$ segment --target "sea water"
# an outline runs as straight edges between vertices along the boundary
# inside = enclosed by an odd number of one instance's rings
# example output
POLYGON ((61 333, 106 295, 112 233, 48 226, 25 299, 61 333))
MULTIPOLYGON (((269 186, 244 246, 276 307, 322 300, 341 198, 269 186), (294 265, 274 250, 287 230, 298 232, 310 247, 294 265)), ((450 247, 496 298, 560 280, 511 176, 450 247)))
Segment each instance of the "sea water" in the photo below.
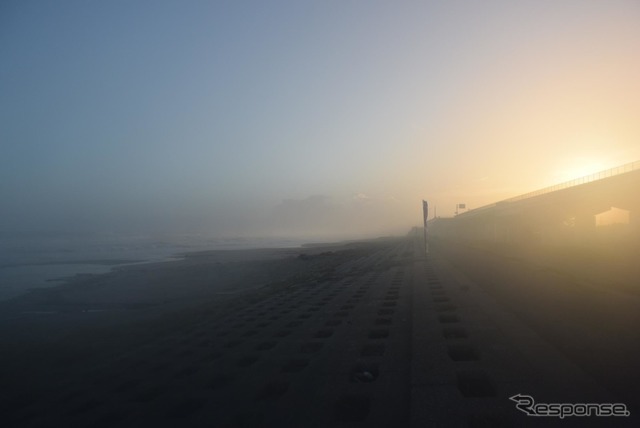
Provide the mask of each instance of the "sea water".
POLYGON ((10 299, 26 293, 35 288, 53 287, 78 274, 100 274, 109 272, 114 267, 137 263, 167 262, 181 259, 183 254, 196 251, 265 248, 299 247, 304 242, 287 239, 233 238, 212 237, 204 235, 173 235, 157 236, 135 235, 108 235, 76 236, 61 236, 0 237, 0 301, 10 299))

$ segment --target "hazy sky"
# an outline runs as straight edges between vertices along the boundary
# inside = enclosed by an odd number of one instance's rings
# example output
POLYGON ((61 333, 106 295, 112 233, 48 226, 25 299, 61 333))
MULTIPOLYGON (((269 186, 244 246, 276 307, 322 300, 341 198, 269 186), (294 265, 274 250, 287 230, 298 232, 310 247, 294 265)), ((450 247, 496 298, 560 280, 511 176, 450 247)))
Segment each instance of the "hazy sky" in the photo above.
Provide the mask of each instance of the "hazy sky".
POLYGON ((420 222, 421 198, 428 199, 441 215, 450 215, 459 201, 475 207, 640 158, 640 2, 634 0, 430 1, 81 1, 3 1, 0 6, 0 231, 144 231, 161 230, 220 234, 347 234, 401 232, 420 222))

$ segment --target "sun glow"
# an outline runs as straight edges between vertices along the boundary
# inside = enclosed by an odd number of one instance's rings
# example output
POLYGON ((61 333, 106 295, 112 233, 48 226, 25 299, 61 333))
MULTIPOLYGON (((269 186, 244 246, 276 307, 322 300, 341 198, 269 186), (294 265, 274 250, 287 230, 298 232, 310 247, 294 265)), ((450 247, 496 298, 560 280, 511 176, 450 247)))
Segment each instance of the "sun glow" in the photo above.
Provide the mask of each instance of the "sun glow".
POLYGON ((579 158, 572 161, 568 162, 566 166, 558 170, 558 171, 555 175, 557 182, 565 182, 585 177, 606 170, 612 166, 605 164, 602 160, 582 158, 579 158))

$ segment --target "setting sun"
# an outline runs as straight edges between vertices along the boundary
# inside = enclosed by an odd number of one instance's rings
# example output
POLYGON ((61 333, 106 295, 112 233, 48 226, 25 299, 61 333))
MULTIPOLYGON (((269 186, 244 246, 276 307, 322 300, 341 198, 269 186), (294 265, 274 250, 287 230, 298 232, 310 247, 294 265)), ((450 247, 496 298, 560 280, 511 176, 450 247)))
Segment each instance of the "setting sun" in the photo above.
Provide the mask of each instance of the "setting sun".
POLYGON ((586 177, 606 170, 616 165, 610 165, 600 160, 593 158, 576 158, 576 159, 565 162, 563 167, 557 170, 554 178, 556 182, 564 182, 586 177))

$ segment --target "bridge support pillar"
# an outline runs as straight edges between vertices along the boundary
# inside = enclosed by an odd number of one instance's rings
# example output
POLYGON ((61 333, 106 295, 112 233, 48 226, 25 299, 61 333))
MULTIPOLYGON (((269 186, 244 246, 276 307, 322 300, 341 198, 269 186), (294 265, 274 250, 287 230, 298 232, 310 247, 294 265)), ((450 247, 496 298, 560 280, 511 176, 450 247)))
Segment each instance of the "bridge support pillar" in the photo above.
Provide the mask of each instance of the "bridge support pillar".
POLYGON ((575 217, 575 236, 579 242, 584 243, 589 240, 593 239, 596 233, 596 226, 595 215, 592 213, 581 213, 575 217))
POLYGON ((629 211, 629 229, 630 237, 634 239, 636 238, 640 238, 640 208, 634 208, 629 211))

